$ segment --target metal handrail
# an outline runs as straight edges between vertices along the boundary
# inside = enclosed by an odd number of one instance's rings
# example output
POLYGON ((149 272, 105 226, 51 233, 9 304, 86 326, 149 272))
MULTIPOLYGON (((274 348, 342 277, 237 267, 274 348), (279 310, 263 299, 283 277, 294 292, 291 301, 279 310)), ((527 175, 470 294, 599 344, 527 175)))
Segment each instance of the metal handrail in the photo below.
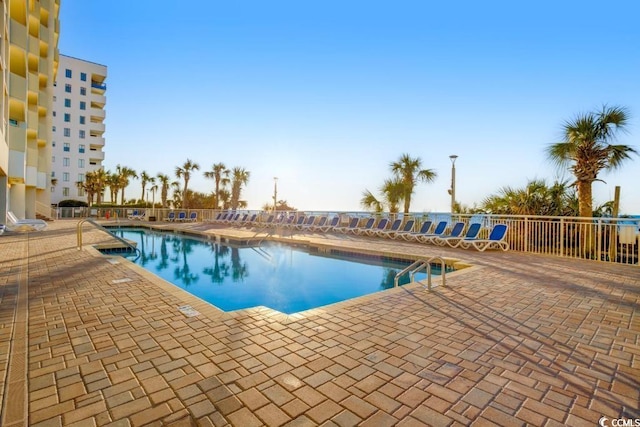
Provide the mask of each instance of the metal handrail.
POLYGON ((109 234, 113 237, 138 254, 139 258, 141 255, 141 251, 137 246, 132 244, 126 240, 112 233, 107 229, 90 218, 85 218, 78 222, 77 227, 77 249, 80 250, 82 249, 82 226, 86 221, 92 224, 103 231, 109 234))
POLYGON ((427 278, 427 287, 430 292, 431 288, 432 277, 431 270, 431 262, 439 260, 441 265, 442 286, 446 288, 446 264, 443 258, 439 256, 435 256, 427 259, 418 259, 398 273, 396 275, 394 279, 394 287, 398 287, 400 277, 408 272, 410 273, 410 283, 415 281, 415 275, 424 268, 426 268, 427 278))

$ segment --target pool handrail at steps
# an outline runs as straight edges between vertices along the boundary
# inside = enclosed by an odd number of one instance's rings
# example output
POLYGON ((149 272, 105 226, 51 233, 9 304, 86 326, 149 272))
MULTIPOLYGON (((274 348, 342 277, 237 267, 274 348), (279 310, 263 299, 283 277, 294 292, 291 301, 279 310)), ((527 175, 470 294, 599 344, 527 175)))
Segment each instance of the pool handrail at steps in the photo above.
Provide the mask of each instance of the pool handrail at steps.
POLYGON ((441 256, 435 256, 425 259, 418 259, 398 273, 396 275, 394 279, 394 287, 398 287, 400 277, 408 272, 410 273, 410 283, 415 282, 415 275, 420 271, 425 268, 427 273, 427 288, 430 292, 432 282, 431 263, 434 261, 440 261, 441 267, 442 286, 446 288, 446 264, 444 260, 441 256))
POLYGON ((91 218, 85 218, 78 222, 77 227, 77 249, 81 250, 83 245, 82 242, 82 227, 85 222, 89 222, 101 230, 104 231, 136 253, 139 258, 141 256, 141 252, 139 248, 128 241, 114 234, 91 218))

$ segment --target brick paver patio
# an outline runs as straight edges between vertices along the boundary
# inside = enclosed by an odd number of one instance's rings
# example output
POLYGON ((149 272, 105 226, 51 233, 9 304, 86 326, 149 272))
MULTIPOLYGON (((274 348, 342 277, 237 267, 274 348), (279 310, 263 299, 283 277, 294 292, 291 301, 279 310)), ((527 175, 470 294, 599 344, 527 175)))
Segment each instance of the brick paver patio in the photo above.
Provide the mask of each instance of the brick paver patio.
MULTIPOLYGON (((481 253, 386 240, 298 234, 284 238, 348 248, 406 254, 439 255, 460 260, 473 266, 447 276, 447 286, 428 292, 416 284, 288 317, 263 307, 226 314, 125 261, 102 256, 89 245, 113 242, 110 236, 89 224, 83 230, 85 249, 76 250, 76 221, 55 221, 43 232, 0 235, 0 384, 1 426, 139 426, 144 425, 197 426, 316 426, 419 426, 482 425, 595 426, 600 418, 640 418, 640 267, 499 252, 481 253), (188 318, 177 308, 189 304, 201 314, 188 318)), ((204 224, 182 224, 174 226, 237 237, 242 231, 213 229, 204 224)))

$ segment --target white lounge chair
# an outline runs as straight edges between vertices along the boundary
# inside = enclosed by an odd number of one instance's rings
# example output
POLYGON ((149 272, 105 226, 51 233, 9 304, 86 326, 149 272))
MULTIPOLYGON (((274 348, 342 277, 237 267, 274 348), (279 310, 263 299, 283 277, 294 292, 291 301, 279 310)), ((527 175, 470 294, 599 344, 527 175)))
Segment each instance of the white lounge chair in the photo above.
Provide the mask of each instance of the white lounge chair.
POLYGON ((5 226, 7 230, 12 231, 39 231, 44 229, 47 227, 47 223, 40 219, 18 219, 14 213, 8 210, 7 215, 8 224, 5 226))

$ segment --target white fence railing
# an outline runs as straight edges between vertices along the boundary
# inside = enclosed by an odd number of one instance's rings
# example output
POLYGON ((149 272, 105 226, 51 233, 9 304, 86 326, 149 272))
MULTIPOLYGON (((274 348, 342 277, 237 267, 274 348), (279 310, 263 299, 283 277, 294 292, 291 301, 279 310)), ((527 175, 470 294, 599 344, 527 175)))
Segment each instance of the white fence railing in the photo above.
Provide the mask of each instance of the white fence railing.
MULTIPOLYGON (((456 222, 482 223, 481 237, 487 237, 494 224, 502 223, 509 226, 506 239, 511 250, 569 258, 596 260, 606 262, 638 265, 638 254, 640 230, 640 217, 604 218, 555 217, 537 216, 467 214, 432 213, 412 213, 407 216, 416 219, 415 230, 419 229, 423 222, 429 220, 435 222, 446 220, 451 225, 456 222)), ((117 207, 113 208, 58 208, 57 218, 79 218, 88 217, 125 219, 136 211, 145 211, 145 220, 156 221, 166 221, 169 216, 170 209, 117 207)), ((329 216, 340 215, 342 224, 346 225, 351 217, 357 216, 363 219, 372 216, 383 218, 405 217, 403 214, 373 214, 368 212, 320 211, 277 212, 277 213, 296 216, 303 215, 329 216)), ((198 221, 208 222, 215 220, 221 211, 206 209, 172 210, 176 216, 178 212, 186 212, 187 219, 194 211, 198 221)), ((265 221, 271 212, 242 210, 237 212, 248 213, 260 213, 257 221, 265 221)))

